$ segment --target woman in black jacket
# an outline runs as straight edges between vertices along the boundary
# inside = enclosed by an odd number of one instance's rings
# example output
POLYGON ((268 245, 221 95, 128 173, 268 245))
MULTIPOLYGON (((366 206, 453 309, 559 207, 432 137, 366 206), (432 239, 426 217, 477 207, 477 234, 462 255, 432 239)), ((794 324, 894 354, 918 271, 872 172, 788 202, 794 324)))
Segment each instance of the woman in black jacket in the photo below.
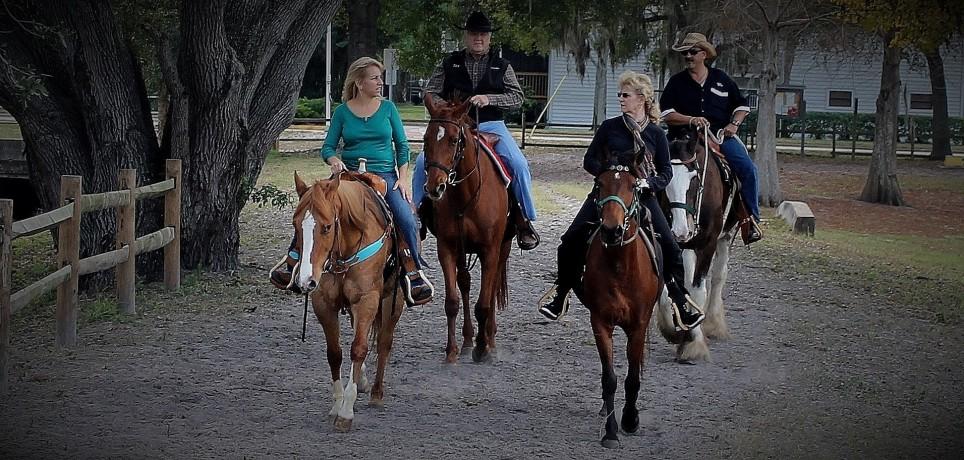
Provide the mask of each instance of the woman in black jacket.
MULTIPOLYGON (((690 298, 684 287, 684 269, 680 249, 675 240, 655 196, 669 184, 673 174, 666 135, 658 125, 660 110, 655 98, 651 79, 644 74, 628 71, 620 75, 618 96, 622 115, 604 121, 596 132, 584 158, 583 169, 595 176, 608 169, 611 164, 629 165, 635 161, 641 161, 640 169, 649 175, 644 180, 642 202, 650 210, 654 231, 660 235, 657 239, 662 249, 664 279, 670 298, 674 304, 674 319, 678 328, 685 330, 696 326, 705 318, 701 310, 690 298)), ((555 321, 566 313, 569 292, 579 285, 584 267, 589 238, 599 220, 595 188, 587 197, 567 231, 563 234, 557 251, 558 273, 555 285, 540 301, 539 312, 555 321)))

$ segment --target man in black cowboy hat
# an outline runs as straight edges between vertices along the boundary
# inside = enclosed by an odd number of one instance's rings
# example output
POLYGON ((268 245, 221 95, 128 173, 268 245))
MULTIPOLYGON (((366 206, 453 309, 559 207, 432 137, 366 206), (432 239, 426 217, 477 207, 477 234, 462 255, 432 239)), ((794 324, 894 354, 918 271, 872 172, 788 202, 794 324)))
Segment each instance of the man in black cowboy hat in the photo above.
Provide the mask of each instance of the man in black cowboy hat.
MULTIPOLYGON (((425 93, 434 93, 444 99, 466 98, 478 107, 478 131, 497 135, 500 140, 493 148, 510 169, 513 177, 510 187, 513 196, 521 208, 521 212, 516 212, 517 241, 520 248, 527 250, 534 249, 540 241, 531 223, 537 216, 531 193, 531 179, 527 161, 503 121, 504 110, 519 108, 524 100, 523 91, 511 65, 490 47, 492 33, 495 29, 488 18, 481 12, 473 12, 467 19, 463 28, 465 49, 451 53, 437 66, 425 87, 425 93)), ((413 176, 413 200, 417 205, 423 202, 426 177, 423 154, 418 156, 413 176)), ((470 115, 476 118, 476 110, 470 110, 470 115)))
POLYGON ((760 219, 757 172, 744 144, 736 135, 738 128, 750 111, 746 100, 735 82, 720 69, 708 67, 705 63, 717 57, 716 49, 701 33, 688 33, 680 43, 672 47, 673 51, 682 53, 686 63, 686 69, 672 76, 665 86, 659 101, 663 118, 669 127, 668 137, 671 141, 682 136, 690 126, 709 126, 713 133, 723 130, 720 148, 741 183, 741 198, 752 216, 745 242, 749 244, 763 238, 762 232, 757 224, 760 219))

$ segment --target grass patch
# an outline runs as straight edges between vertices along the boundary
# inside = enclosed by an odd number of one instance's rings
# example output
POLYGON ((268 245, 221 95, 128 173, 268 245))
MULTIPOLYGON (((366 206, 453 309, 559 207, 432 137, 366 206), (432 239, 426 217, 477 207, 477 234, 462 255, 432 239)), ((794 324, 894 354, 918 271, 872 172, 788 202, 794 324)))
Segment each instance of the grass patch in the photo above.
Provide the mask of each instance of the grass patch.
POLYGON ((12 243, 12 271, 11 275, 12 287, 12 293, 22 289, 48 275, 56 270, 56 254, 54 250, 54 245, 50 232, 42 232, 35 235, 15 239, 12 243))
POLYGON ((13 139, 17 140, 22 139, 22 135, 18 124, 14 123, 0 123, 0 139, 13 139))
POLYGON ((761 242, 766 254, 779 259, 773 266, 775 273, 795 273, 834 281, 844 287, 853 291, 855 296, 862 297, 872 293, 909 308, 927 319, 943 323, 957 324, 964 320, 964 240, 962 235, 939 238, 867 235, 832 229, 819 230, 816 238, 792 234, 788 225, 781 220, 775 219, 768 226, 767 238, 761 242))
POLYGON ((549 184, 544 182, 534 181, 532 189, 532 193, 535 206, 539 213, 554 215, 561 212, 565 209, 557 200, 553 198, 553 191, 549 184))
POLYGON ((582 202, 592 188, 592 182, 587 181, 585 182, 553 182, 550 186, 553 192, 582 202))
POLYGON ((409 103, 396 103, 396 105, 403 121, 423 121, 428 119, 427 111, 423 105, 417 105, 409 103))
POLYGON ((90 299, 81 301, 79 307, 81 325, 100 322, 122 322, 129 318, 121 314, 118 310, 117 300, 113 292, 98 293, 95 297, 90 299))
POLYGON ((268 154, 257 183, 259 186, 269 184, 273 185, 283 190, 294 190, 294 171, 298 172, 302 179, 309 183, 317 179, 327 178, 330 174, 330 167, 316 154, 283 154, 273 151, 268 154))

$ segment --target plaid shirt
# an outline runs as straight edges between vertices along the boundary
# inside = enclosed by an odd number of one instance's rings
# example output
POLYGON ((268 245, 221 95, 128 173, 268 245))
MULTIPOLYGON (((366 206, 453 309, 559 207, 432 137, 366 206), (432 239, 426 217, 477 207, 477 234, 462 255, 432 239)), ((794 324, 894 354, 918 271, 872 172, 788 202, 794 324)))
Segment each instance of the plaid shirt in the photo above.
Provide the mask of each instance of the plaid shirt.
MULTIPOLYGON (((503 81, 505 88, 505 94, 487 94, 490 105, 503 109, 513 109, 521 107, 524 100, 524 93, 511 65, 507 63, 506 69, 503 81)), ((470 53, 466 52, 465 65, 473 86, 477 86, 488 64, 488 53, 484 54, 481 58, 477 58, 470 53)), ((425 87, 425 92, 440 94, 443 88, 444 78, 444 68, 441 61, 435 69, 425 87)))

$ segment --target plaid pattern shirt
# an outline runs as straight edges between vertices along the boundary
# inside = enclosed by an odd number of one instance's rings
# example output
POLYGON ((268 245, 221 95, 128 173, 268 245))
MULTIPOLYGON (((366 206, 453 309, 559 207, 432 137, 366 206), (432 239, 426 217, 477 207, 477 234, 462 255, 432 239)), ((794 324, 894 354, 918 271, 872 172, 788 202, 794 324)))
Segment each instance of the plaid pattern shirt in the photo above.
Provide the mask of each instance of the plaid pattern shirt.
MULTIPOLYGON (((490 105, 503 109, 513 109, 521 107, 524 100, 524 93, 510 63, 506 68, 503 81, 505 88, 505 94, 487 94, 490 105)), ((487 53, 478 58, 466 52, 465 65, 473 86, 477 86, 488 64, 489 55, 487 53)), ((441 61, 436 67, 425 87, 425 92, 440 94, 443 88, 444 78, 444 68, 441 61)))

